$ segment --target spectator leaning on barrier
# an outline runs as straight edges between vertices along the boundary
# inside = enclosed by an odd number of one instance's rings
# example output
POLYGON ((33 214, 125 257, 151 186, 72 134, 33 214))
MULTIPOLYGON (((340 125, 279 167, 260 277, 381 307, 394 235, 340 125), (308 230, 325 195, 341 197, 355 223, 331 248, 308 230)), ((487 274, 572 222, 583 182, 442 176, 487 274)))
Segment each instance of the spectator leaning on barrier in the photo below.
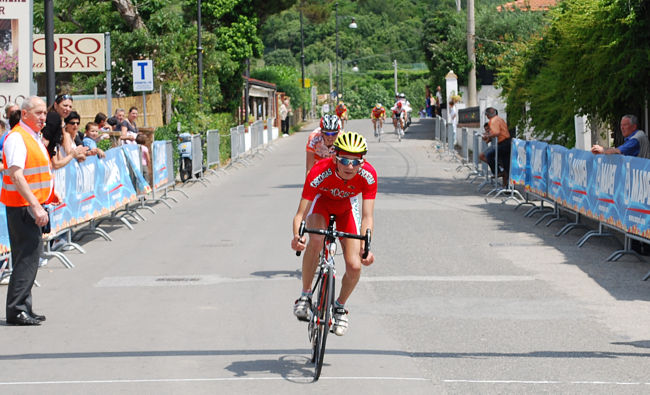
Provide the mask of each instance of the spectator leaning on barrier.
POLYGON ((73 151, 66 151, 63 147, 70 144, 68 136, 64 131, 63 120, 69 115, 72 110, 72 96, 65 94, 60 94, 55 98, 55 102, 48 110, 45 126, 42 131, 43 142, 48 151, 53 168, 56 169, 63 167, 74 158, 82 162, 85 158, 85 148, 80 148, 73 151))
POLYGON ((88 151, 86 153, 87 156, 96 155, 100 158, 106 157, 104 151, 97 147, 97 142, 102 139, 99 133, 99 129, 97 124, 93 122, 88 122, 85 127, 85 131, 83 141, 83 146, 88 148, 88 151))
POLYGON ((509 171, 509 167, 511 144, 511 137, 506 122, 499 116, 497 110, 491 106, 485 109, 485 114, 489 120, 488 124, 488 128, 483 136, 484 141, 489 142, 495 137, 497 137, 497 147, 491 147, 479 155, 480 160, 488 163, 492 174, 494 174, 495 164, 495 154, 498 149, 499 169, 499 173, 503 178, 504 186, 507 182, 509 171))
POLYGON ((614 148, 605 148, 599 145, 592 145, 591 152, 595 154, 620 154, 630 156, 634 156, 642 158, 650 158, 650 143, 646 134, 643 130, 638 129, 638 118, 634 115, 624 115, 621 120, 620 125, 621 131, 624 138, 624 143, 618 147, 614 148))
POLYGON ((11 325, 40 325, 46 317, 33 312, 31 290, 37 274, 40 254, 43 246, 42 229, 49 221, 48 213, 41 205, 53 201, 53 179, 48 152, 42 142, 40 131, 46 123, 47 109, 45 102, 38 97, 34 96, 24 100, 21 107, 21 122, 13 128, 6 140, 3 159, 8 169, 3 176, 3 186, 0 195, 0 200, 6 207, 6 212, 13 266, 13 270, 8 287, 6 302, 6 322, 11 325))
POLYGON ((136 120, 138 116, 138 111, 137 107, 130 107, 127 118, 123 121, 123 125, 121 131, 121 135, 120 137, 122 144, 136 144, 136 138, 138 133, 138 129, 136 124, 136 120))
POLYGON ((146 145, 146 139, 144 135, 138 134, 136 138, 136 142, 139 146, 142 156, 141 160, 142 166, 142 172, 145 179, 149 180, 149 170, 148 165, 151 159, 148 147, 146 145))
POLYGON ((79 114, 75 111, 71 111, 69 115, 65 119, 65 132, 69 135, 70 139, 74 144, 74 146, 78 146, 83 145, 83 141, 84 135, 80 131, 80 126, 81 118, 79 114))

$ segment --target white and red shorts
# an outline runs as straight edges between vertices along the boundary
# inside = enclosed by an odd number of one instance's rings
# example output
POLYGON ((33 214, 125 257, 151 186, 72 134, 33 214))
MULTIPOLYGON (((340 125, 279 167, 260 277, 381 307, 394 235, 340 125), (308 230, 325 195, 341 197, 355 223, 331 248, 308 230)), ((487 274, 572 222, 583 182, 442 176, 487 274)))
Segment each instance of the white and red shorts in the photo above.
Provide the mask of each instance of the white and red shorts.
POLYGON ((356 195, 346 199, 336 200, 325 198, 319 193, 313 200, 308 216, 312 214, 318 214, 322 216, 327 224, 329 220, 329 215, 333 213, 336 217, 336 230, 348 233, 359 234, 361 223, 361 195, 356 195))

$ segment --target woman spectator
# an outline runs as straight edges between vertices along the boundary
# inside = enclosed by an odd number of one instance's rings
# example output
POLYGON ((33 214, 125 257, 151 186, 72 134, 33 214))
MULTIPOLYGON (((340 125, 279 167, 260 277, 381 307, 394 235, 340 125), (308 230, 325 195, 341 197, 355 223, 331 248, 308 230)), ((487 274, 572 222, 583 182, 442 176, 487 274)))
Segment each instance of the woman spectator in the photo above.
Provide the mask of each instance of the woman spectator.
POLYGON ((68 151, 62 148, 65 146, 71 146, 72 142, 69 140, 69 136, 64 132, 64 125, 63 120, 68 116, 72 110, 72 97, 67 94, 60 94, 55 99, 54 103, 48 110, 45 127, 41 130, 43 137, 43 142, 47 149, 54 169, 62 168, 74 158, 82 162, 85 158, 85 148, 83 147, 68 151))
POLYGON ((138 116, 138 109, 135 107, 131 107, 128 114, 127 119, 122 123, 121 134, 120 138, 123 144, 135 144, 138 131, 137 126, 135 122, 138 116))

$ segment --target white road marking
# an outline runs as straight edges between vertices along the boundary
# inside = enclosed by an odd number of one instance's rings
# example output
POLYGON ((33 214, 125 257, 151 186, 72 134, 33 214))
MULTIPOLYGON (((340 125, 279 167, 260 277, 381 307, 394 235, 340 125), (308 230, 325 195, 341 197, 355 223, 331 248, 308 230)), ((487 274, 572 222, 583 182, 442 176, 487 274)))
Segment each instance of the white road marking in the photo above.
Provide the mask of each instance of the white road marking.
POLYGON ((566 384, 578 385, 576 384, 585 385, 650 385, 650 382, 637 382, 593 381, 561 381, 539 380, 479 380, 457 379, 447 379, 441 381, 445 383, 466 383, 489 384, 561 384, 568 385, 566 384))
POLYGON ((362 277, 360 281, 363 282, 506 282, 529 281, 533 281, 536 279, 532 276, 500 275, 478 275, 474 276, 390 276, 368 277, 362 277))
MULTIPOLYGON (((106 277, 100 280, 96 285, 98 287, 138 287, 142 286, 151 287, 187 286, 210 285, 232 283, 255 282, 282 281, 297 281, 297 276, 248 277, 238 278, 230 278, 217 275, 179 275, 175 276, 140 276, 106 277)), ((361 282, 365 283, 378 282, 507 282, 534 281, 536 277, 521 275, 478 275, 474 276, 379 276, 375 277, 369 276, 361 278, 361 282)))
MULTIPOLYGON (((164 383, 201 382, 222 382, 245 381, 274 381, 303 380, 307 382, 312 382, 312 377, 293 377, 289 376, 285 377, 279 377, 228 377, 206 378, 187 378, 137 379, 93 380, 71 380, 49 381, 34 381, 12 382, 0 382, 0 386, 50 385, 73 384, 127 384, 150 383, 164 383)), ((322 377, 321 375, 320 380, 324 380, 373 381, 430 381, 432 379, 416 377, 322 377)))

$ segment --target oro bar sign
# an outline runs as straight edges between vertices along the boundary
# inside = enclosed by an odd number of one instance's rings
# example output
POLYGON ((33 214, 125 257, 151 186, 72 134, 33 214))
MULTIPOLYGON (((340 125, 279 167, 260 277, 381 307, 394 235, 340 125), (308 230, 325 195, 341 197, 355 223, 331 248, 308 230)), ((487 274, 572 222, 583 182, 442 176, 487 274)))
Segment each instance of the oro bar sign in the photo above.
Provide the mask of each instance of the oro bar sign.
MULTIPOLYGON (((97 34, 54 34, 54 58, 55 72, 105 72, 105 58, 104 35, 102 32, 97 34)), ((33 72, 45 72, 45 39, 43 34, 34 34, 32 47, 33 53, 33 72)))

